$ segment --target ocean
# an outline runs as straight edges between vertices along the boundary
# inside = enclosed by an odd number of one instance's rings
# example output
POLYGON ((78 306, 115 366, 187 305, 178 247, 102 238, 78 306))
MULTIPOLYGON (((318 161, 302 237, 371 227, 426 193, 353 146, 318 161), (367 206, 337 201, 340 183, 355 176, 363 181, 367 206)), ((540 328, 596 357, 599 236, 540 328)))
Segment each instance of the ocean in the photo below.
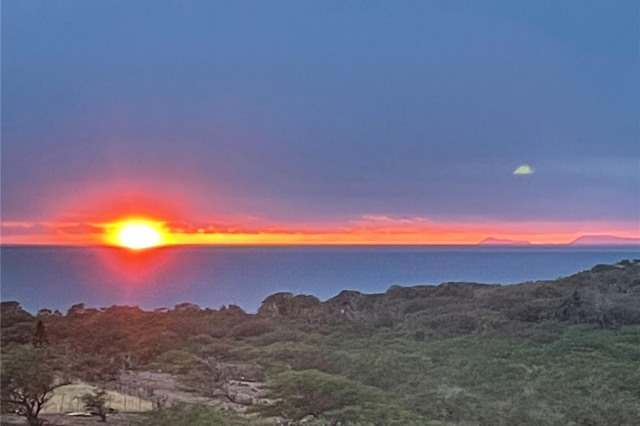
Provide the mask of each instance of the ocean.
POLYGON ((2 301, 17 300, 32 314, 42 308, 57 309, 64 312, 75 303, 85 303, 87 307, 107 307, 113 305, 136 305, 148 310, 160 307, 171 307, 182 302, 191 302, 203 307, 218 308, 223 305, 235 304, 250 312, 255 312, 267 295, 283 291, 299 294, 312 294, 325 301, 346 289, 370 293, 384 292, 392 285, 408 286, 456 281, 508 284, 563 277, 588 269, 599 263, 614 263, 623 259, 640 258, 640 247, 575 247, 417 246, 371 246, 219 247, 205 246, 165 247, 135 252, 120 248, 102 247, 2 246, 0 262, 0 296, 2 301))

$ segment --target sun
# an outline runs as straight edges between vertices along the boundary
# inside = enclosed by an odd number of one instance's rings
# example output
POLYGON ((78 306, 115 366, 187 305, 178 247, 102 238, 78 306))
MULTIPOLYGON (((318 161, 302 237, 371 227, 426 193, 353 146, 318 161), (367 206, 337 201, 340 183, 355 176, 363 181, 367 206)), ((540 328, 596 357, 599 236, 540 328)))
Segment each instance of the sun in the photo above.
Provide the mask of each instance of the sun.
POLYGON ((162 231, 156 224, 150 222, 138 221, 136 222, 128 222, 121 225, 116 232, 116 243, 121 246, 136 250, 158 246, 164 244, 164 241, 162 231))

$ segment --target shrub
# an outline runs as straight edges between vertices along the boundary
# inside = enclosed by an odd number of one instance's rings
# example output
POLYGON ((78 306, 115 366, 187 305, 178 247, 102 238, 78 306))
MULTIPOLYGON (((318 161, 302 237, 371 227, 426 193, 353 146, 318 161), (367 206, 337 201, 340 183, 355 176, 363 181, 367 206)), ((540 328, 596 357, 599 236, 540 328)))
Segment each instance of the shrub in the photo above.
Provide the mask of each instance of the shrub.
POLYGON ((240 338, 253 337, 262 335, 267 333, 272 330, 272 326, 268 321, 262 320, 251 320, 239 324, 231 329, 229 335, 233 337, 240 338))
POLYGON ((269 381, 267 397, 276 401, 271 405, 258 407, 255 409, 268 415, 283 416, 298 420, 309 415, 317 417, 330 412, 336 414, 336 410, 342 410, 350 406, 361 407, 367 404, 373 404, 383 401, 383 393, 377 389, 343 377, 325 373, 315 370, 305 370, 301 371, 288 371, 278 374, 269 381))
POLYGON ((2 383, 1 396, 3 407, 10 408, 19 415, 24 416, 30 426, 42 426, 42 421, 39 417, 40 412, 47 401, 51 398, 53 390, 67 383, 56 381, 56 375, 49 362, 49 357, 47 351, 39 348, 35 348, 31 345, 10 345, 3 351, 0 378, 2 383))
POLYGON ((248 422, 235 418, 231 418, 218 413, 211 408, 200 405, 190 405, 181 403, 177 403, 164 410, 149 412, 141 415, 139 419, 131 423, 129 426, 147 426, 151 425, 158 426, 237 426, 248 425, 248 422))

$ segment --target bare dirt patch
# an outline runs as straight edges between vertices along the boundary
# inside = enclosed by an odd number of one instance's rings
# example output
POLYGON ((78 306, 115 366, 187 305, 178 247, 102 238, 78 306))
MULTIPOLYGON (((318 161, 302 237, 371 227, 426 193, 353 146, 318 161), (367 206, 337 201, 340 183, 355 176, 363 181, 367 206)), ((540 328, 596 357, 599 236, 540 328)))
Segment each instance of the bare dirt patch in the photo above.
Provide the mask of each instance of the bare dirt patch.
POLYGON ((219 393, 213 397, 205 396, 196 392, 180 382, 171 374, 146 371, 133 372, 129 371, 120 376, 117 381, 110 384, 109 388, 125 394, 140 396, 155 403, 162 401, 169 405, 176 402, 181 402, 193 404, 204 404, 229 409, 237 413, 244 413, 248 406, 260 403, 260 395, 264 387, 263 382, 256 382, 237 380, 227 381, 221 388, 219 393))
MULTIPOLYGON (((81 400, 82 396, 87 393, 92 393, 96 386, 80 382, 58 388, 53 392, 53 396, 44 407, 42 413, 46 414, 61 413, 80 412, 84 411, 84 405, 81 400)), ((107 407, 115 410, 119 412, 143 412, 153 409, 153 403, 141 396, 127 394, 113 390, 108 390, 107 399, 107 407)))

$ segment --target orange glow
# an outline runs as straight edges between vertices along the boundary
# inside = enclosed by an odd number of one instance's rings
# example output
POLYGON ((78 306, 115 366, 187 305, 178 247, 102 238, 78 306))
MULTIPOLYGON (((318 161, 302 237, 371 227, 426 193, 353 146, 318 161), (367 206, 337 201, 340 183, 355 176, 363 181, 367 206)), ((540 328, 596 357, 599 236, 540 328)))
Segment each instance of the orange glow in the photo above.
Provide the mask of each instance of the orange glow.
POLYGON ((130 248, 139 255, 147 247, 174 245, 373 245, 379 244, 402 245, 475 245, 487 238, 527 241, 533 244, 567 244, 584 235, 610 235, 629 238, 640 238, 637 223, 622 223, 600 221, 586 222, 439 222, 423 218, 396 218, 384 216, 367 216, 350 222, 312 225, 308 224, 276 224, 240 218, 236 221, 225 222, 221 220, 192 222, 185 220, 178 221, 160 212, 156 215, 121 216, 116 220, 37 222, 2 222, 2 244, 108 245, 130 248))
MULTIPOLYGON (((153 247, 147 249, 135 250, 115 246, 97 252, 100 256, 104 264, 107 268, 117 279, 113 280, 112 285, 128 291, 132 291, 136 289, 142 289, 149 285, 160 275, 174 267, 176 258, 171 250, 167 250, 165 246, 153 247)), ((180 286, 179 282, 169 284, 172 286, 180 286)))
POLYGON ((138 221, 129 221, 117 225, 112 242, 117 245, 136 250, 159 246, 166 244, 166 239, 159 224, 147 221, 140 220, 138 221))

